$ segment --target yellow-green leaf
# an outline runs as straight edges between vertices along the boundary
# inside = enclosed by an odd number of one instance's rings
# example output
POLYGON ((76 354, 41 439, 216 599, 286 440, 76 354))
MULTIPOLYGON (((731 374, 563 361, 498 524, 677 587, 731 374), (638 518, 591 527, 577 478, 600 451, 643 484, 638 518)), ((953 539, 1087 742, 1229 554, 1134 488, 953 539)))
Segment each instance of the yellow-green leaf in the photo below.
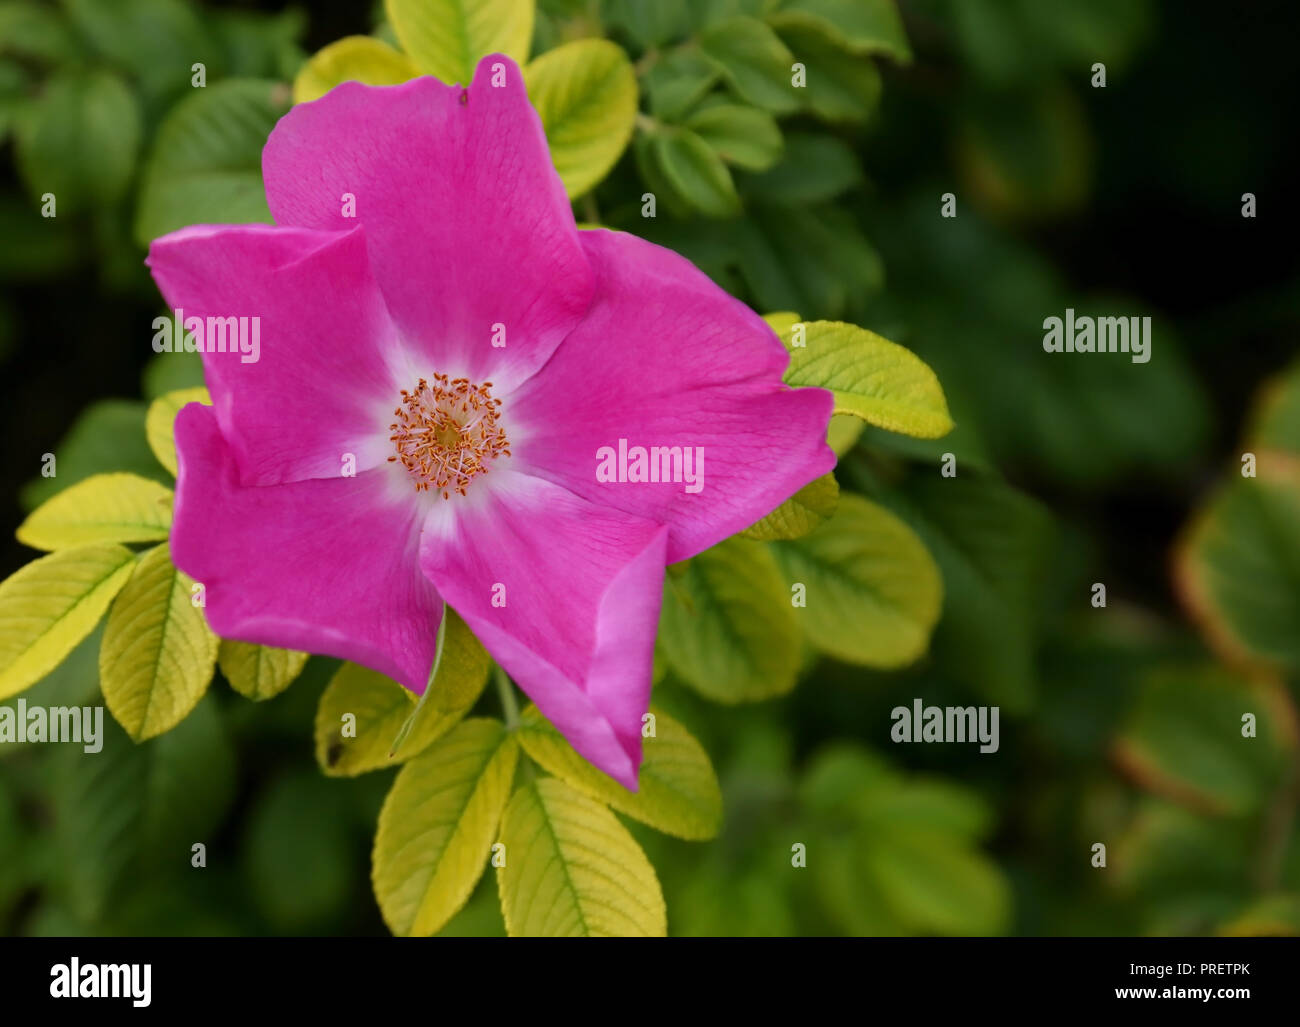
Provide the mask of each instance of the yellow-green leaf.
MULTIPOLYGON (((864 420, 850 414, 832 414, 828 428, 827 439, 828 443, 837 456, 841 457, 853 448, 866 426, 864 420)), ((784 342, 790 338, 795 324, 802 322, 800 315, 794 312, 783 311, 766 314, 762 317, 784 342)))
POLYGON ((766 545, 733 537, 672 568, 666 580, 658 641, 668 664, 677 677, 714 701, 732 703, 763 700, 788 692, 794 685, 799 667, 800 651, 799 612, 791 606, 791 593, 766 545))
POLYGON ((132 576, 136 560, 130 550, 113 543, 60 551, 31 562, 0 583, 0 700, 17 694, 44 677, 93 629, 112 600, 132 576))
POLYGON ((386 923, 395 935, 426 936, 439 931, 466 902, 484 871, 509 792, 518 759, 518 741, 496 720, 477 718, 464 721, 425 754, 411 761, 400 771, 383 805, 374 846, 372 878, 375 893, 386 923))
POLYGON ((857 326, 841 322, 815 321, 805 323, 802 344, 793 326, 781 336, 792 358, 783 379, 793 387, 822 387, 833 391, 835 412, 851 414, 887 430, 923 438, 943 437, 953 427, 941 386, 933 371, 909 350, 857 326))
POLYGON ((218 652, 218 662, 222 672, 235 690, 251 700, 260 701, 270 699, 284 691, 298 676, 309 657, 308 653, 222 639, 218 652))
POLYGON ((318 765, 329 776, 352 776, 401 763, 424 752, 432 743, 452 729, 475 704, 487 681, 491 660, 461 618, 448 608, 442 658, 429 698, 417 707, 416 697, 408 689, 373 670, 349 663, 340 668, 321 697, 315 721, 315 746, 318 765), (416 717, 395 753, 393 744, 412 715, 416 717))
POLYGON ((638 791, 634 793, 583 759, 534 705, 522 714, 518 734, 522 747, 539 765, 581 792, 663 832, 690 840, 704 840, 716 836, 722 820, 722 801, 718 780, 705 750, 686 728, 661 710, 651 706, 655 729, 654 735, 643 739, 644 759, 639 771, 638 791))
POLYGON ((99 543, 160 541, 167 538, 172 518, 172 491, 163 485, 131 473, 120 472, 95 475, 81 481, 58 493, 31 513, 15 532, 18 540, 33 548, 51 551, 99 543))
POLYGON ((522 66, 527 57, 533 31, 535 0, 385 0, 385 9, 399 42, 421 72, 432 75, 448 84, 470 84, 477 61, 487 54, 501 52, 522 66))
POLYGON ((839 498, 839 486, 833 474, 829 473, 810 482, 769 514, 742 532, 742 536, 760 541, 788 540, 803 537, 835 513, 839 498))
POLYGON ((506 863, 498 871, 498 886, 507 932, 510 936, 665 936, 667 914, 661 889, 650 862, 629 832, 605 806, 579 793, 557 778, 542 778, 523 785, 510 800, 502 820, 501 835, 506 863))
POLYGON ((349 36, 327 45, 311 57, 302 67, 293 83, 293 103, 314 101, 344 81, 354 81, 376 86, 400 84, 419 75, 419 70, 408 57, 381 40, 366 36, 349 36))
POLYGON ((764 320, 782 340, 789 336, 795 324, 800 322, 801 318, 798 313, 787 311, 779 311, 762 315, 764 320))
POLYGON ((170 730, 192 710, 207 689, 214 672, 218 642, 192 598, 192 581, 170 561, 169 547, 165 543, 146 552, 110 610, 99 657, 100 675, 105 701, 111 713, 137 743, 170 730))
POLYGON ((631 137, 637 112, 638 96, 636 77, 628 57, 619 45, 603 39, 582 39, 559 46, 529 63, 523 71, 529 96, 539 114, 548 139, 552 160, 570 198, 580 196, 601 181, 615 164, 631 137))
POLYGON ((771 545, 790 585, 804 585, 806 607, 796 610, 806 635, 819 649, 847 662, 890 669, 911 663, 925 651, 942 606, 943 588, 939 570, 924 544, 904 522, 878 505, 853 494, 842 494, 836 514, 803 539, 771 545))
POLYGON ((827 442, 837 457, 842 457, 854 447, 867 426, 866 422, 852 415, 846 414, 833 414, 828 425, 827 442))
POLYGON ((181 408, 191 402, 197 402, 211 406, 211 399, 206 387, 199 386, 170 392, 157 398, 150 404, 146 417, 146 436, 150 447, 161 464, 173 475, 177 474, 178 464, 174 441, 174 421, 181 408))

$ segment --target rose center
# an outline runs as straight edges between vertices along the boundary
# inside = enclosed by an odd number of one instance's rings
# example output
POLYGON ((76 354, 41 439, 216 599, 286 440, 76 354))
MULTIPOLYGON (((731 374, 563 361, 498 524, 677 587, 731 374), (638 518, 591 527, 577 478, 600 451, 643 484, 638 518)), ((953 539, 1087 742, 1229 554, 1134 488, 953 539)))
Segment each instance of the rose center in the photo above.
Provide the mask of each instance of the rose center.
POLYGON ((397 455, 388 457, 390 462, 400 461, 414 480, 416 491, 435 490, 448 500, 452 492, 465 496, 468 485, 477 477, 487 472, 489 463, 498 457, 510 455, 509 442, 498 420, 501 401, 491 397, 491 381, 476 385, 464 378, 450 379, 446 375, 434 374, 431 381, 421 378, 414 391, 401 390, 402 405, 395 410, 397 420, 390 427, 397 455))

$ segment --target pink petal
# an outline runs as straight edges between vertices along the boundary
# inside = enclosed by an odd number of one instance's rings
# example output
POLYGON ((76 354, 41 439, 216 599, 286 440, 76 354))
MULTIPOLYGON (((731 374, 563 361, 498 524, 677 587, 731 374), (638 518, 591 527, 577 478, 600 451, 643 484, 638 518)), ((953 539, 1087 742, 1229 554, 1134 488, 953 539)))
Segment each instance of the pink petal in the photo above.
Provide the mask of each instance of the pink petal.
POLYGON ((436 510, 427 523, 420 551, 421 567, 450 605, 459 612, 493 656, 581 755, 633 791, 641 758, 641 717, 648 710, 655 635, 661 601, 666 531, 659 525, 589 503, 552 484, 503 470, 480 506, 469 513, 441 518, 436 510), (492 603, 500 593, 504 585, 504 607, 492 603))
POLYGON ((240 486, 234 456, 222 438, 212 408, 190 403, 178 414, 175 432, 180 466, 170 552, 177 566, 205 586, 207 620, 220 637, 308 651, 355 661, 387 675, 419 694, 426 687, 442 605, 438 593, 418 569, 419 504, 386 488, 386 471, 379 469, 349 477, 262 487, 240 486))
MULTIPOLYGON (((364 236, 359 226, 339 233, 265 226, 193 226, 153 241, 148 263, 166 301, 189 318, 257 317, 260 341, 256 353, 203 352, 205 376, 221 431, 232 450, 244 485, 259 485, 341 475, 345 454, 353 454, 358 472, 383 462, 392 451, 384 436, 399 392, 383 353, 396 334, 368 267, 364 236)), ((250 343, 253 322, 247 321, 250 343)))
POLYGON ((582 324, 565 340, 545 367, 508 399, 507 411, 527 427, 513 448, 520 466, 594 502, 670 526, 667 560, 673 563, 693 555, 759 520, 805 484, 833 469, 835 456, 824 440, 832 408, 832 394, 822 389, 790 389, 780 382, 789 355, 765 322, 677 254, 627 234, 600 230, 580 233, 597 278, 596 296, 582 324), (682 483, 598 482, 596 452, 603 447, 618 448, 620 438, 633 446, 698 446, 704 457, 702 489, 690 494, 682 483))
POLYGON ((590 301, 592 281, 563 186, 553 167, 539 118, 529 103, 519 68, 503 54, 482 59, 468 90, 426 77, 388 88, 345 82, 317 101, 296 106, 275 126, 262 156, 269 205, 278 223, 337 230, 363 222, 375 273, 408 346, 428 360, 418 367, 494 382, 500 396, 541 365, 578 320, 590 301), (505 327, 505 347, 492 347, 495 324, 505 327), (344 216, 345 193, 355 198, 355 220, 344 216), (493 87, 493 65, 501 65, 506 84, 493 87))

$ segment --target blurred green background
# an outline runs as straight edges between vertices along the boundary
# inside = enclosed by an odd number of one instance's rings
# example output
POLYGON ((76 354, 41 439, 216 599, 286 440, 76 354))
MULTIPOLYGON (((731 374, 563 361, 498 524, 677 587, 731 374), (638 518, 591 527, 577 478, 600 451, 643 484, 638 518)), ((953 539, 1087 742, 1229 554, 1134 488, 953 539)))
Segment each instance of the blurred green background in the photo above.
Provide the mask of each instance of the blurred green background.
MULTIPOLYGON (((1291 207, 1300 108, 1300 12, 1294 4, 1111 0, 899 0, 913 62, 879 61, 881 89, 843 68, 845 117, 784 119, 785 156, 766 172, 734 174, 744 214, 714 220, 666 200, 654 223, 639 217, 645 171, 635 144, 578 213, 677 248, 756 309, 854 321, 914 350, 938 372, 959 428, 947 438, 925 443, 868 430, 836 471, 842 485, 874 497, 914 525, 945 576, 945 610, 928 656, 903 672, 875 673, 820 659, 787 698, 748 706, 717 706, 669 678, 655 699, 690 727, 713 759, 723 783, 727 826, 713 843, 678 842, 630 823, 663 880, 672 934, 1136 934, 1300 932, 1300 777, 1294 707, 1300 644, 1300 516, 1292 481, 1257 494, 1238 472, 1244 448, 1300 453, 1299 278, 1284 212, 1291 207), (1152 360, 1042 353, 1042 322, 1065 310, 1153 316, 1152 360), (918 697, 935 705, 1000 705, 1001 748, 891 744, 889 711, 918 697), (1174 543, 1203 514, 1208 533, 1179 578, 1174 543), (1198 626, 1217 626, 1242 644, 1211 646, 1198 626), (1187 594, 1191 579, 1211 581, 1209 609, 1187 594), (1258 715, 1258 738, 1240 737, 1241 713, 1258 715), (939 477, 939 457, 957 456, 958 478, 939 477), (791 869, 793 844, 807 845, 808 868, 791 869), (1107 608, 1090 605, 1092 583, 1106 583, 1107 608), (1257 196, 1258 217, 1241 217, 1244 192, 1257 196), (1106 88, 1089 85, 1096 61, 1106 63, 1106 88), (1107 845, 1106 868, 1092 866, 1094 843, 1107 845), (959 216, 938 216, 950 191, 959 216)), ((147 196, 150 177, 193 157, 167 119, 191 93, 192 62, 203 61, 209 83, 250 78, 289 83, 306 55, 347 34, 372 32, 383 13, 366 5, 73 0, 52 4, 0 1, 0 502, 12 527, 57 486, 39 477, 42 453, 58 453, 60 488, 95 469, 163 476, 143 440, 145 400, 198 380, 192 360, 153 359, 150 323, 163 306, 141 260, 159 199, 147 196), (58 218, 38 216, 43 192, 57 192, 58 218)), ((392 770, 345 781, 323 778, 313 761, 311 719, 336 661, 315 658, 286 694, 256 706, 217 686, 175 731, 137 748, 106 715, 104 753, 85 759, 72 747, 7 747, 0 754, 0 928, 7 933, 384 933, 369 881, 369 841, 392 770), (189 868, 190 844, 207 843, 208 868, 189 868)), ((535 53, 594 18, 635 58, 698 31, 689 4, 541 0, 535 53)), ((211 195, 249 169, 247 134, 264 137, 277 111, 250 103, 210 125, 210 145, 225 157, 190 184, 211 195)), ((95 701, 98 633, 25 699, 51 705, 95 701)), ((491 873, 446 933, 502 933, 491 873)), ((35 555, 3 533, 0 578, 35 555)), ((657 117, 673 80, 642 81, 657 117)))

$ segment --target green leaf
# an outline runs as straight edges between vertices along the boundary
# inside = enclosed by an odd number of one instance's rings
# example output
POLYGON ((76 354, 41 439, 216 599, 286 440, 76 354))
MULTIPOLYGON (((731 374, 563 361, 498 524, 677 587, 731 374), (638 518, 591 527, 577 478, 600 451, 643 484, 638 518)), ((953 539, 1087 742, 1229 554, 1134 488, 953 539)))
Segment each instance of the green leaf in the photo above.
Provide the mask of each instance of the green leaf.
POLYGON ((109 910, 132 879, 206 872, 191 868, 192 845, 201 841, 214 854, 214 835, 235 795, 236 779, 235 754, 213 699, 208 698, 171 733, 135 745, 110 717, 103 721, 99 752, 89 757, 79 746, 60 746, 53 765, 54 853, 59 889, 77 914, 93 922, 109 910))
POLYGON ((897 937, 907 934, 906 926, 891 906, 880 883, 864 866, 862 856, 862 838, 853 836, 829 835, 813 839, 818 867, 812 883, 826 917, 848 936, 897 937))
MULTIPOLYGON (((103 631, 98 627, 78 643, 66 657, 48 674, 21 693, 28 709, 36 706, 51 707, 95 705, 100 703, 100 695, 97 659, 103 631)), ((17 739, 5 743, 7 752, 35 743, 29 740, 21 743, 17 739)), ((17 716, 17 698, 10 698, 3 705, 17 716)))
POLYGON ((218 651, 218 662, 222 672, 236 691, 253 701, 263 701, 274 697, 284 691, 298 676, 309 657, 308 653, 222 639, 218 651))
POLYGON ((1032 703, 1035 682, 1036 614, 1040 598, 1040 583, 1046 573, 1054 531, 1049 514, 1034 500, 994 479, 962 474, 948 480, 937 475, 931 466, 917 472, 900 491, 878 497, 915 530, 939 566, 944 584, 944 609, 931 646, 936 661, 956 680, 974 686, 992 702, 1012 710, 1026 710, 1032 703))
POLYGON ((1144 788, 1200 811, 1218 814, 1248 814, 1257 812, 1281 782, 1296 742, 1286 690, 1275 682, 1240 679, 1218 667, 1194 667, 1162 668, 1148 675, 1114 749, 1121 766, 1144 788), (1254 714, 1256 735, 1251 737, 1244 734, 1244 714, 1254 714))
POLYGON ((790 540, 806 535, 834 514, 839 502, 839 487, 832 472, 810 482, 772 512, 740 533, 743 537, 761 541, 790 540))
POLYGON ((1006 929, 1010 906, 1009 888, 990 860, 975 851, 953 844, 951 836, 943 831, 879 832, 864 852, 866 869, 878 882, 883 895, 896 914, 914 930, 959 935, 993 935, 1006 929))
POLYGON ((4 777, 0 776, 0 915, 9 916, 15 900, 33 883, 35 875, 25 855, 33 846, 29 831, 20 814, 17 797, 4 777))
POLYGON ((877 792, 866 810, 867 823, 875 823, 881 835, 893 830, 914 828, 947 833, 955 840, 974 841, 987 835, 994 821, 991 810, 976 794, 961 786, 942 778, 927 779, 914 777, 903 781, 896 787, 877 792))
POLYGON ((315 747, 317 762, 324 773, 331 776, 352 776, 401 763, 425 751, 432 743, 452 729, 476 703, 487 681, 491 659, 455 611, 448 610, 441 664, 427 700, 418 705, 412 692, 379 673, 349 662, 340 668, 321 697, 315 720, 315 747), (343 734, 347 714, 355 718, 355 737, 343 734), (395 753, 392 746, 414 713, 415 717, 395 753))
POLYGON ((142 134, 141 115, 132 92, 119 76, 109 71, 62 71, 46 82, 39 98, 20 113, 16 135, 16 156, 18 168, 31 196, 39 202, 47 192, 55 195, 58 215, 67 215, 116 202, 126 190, 134 170, 142 134))
POLYGON ((130 70, 149 103, 150 113, 157 116, 174 93, 191 86, 191 64, 198 62, 206 65, 209 75, 222 64, 223 55, 219 40, 203 24, 197 7, 182 0, 61 0, 61 5, 90 48, 109 62, 130 70))
POLYGON ((850 743, 832 743, 820 749, 811 759, 799 785, 799 799, 811 813, 823 818, 841 818, 848 815, 858 815, 881 795, 898 788, 901 783, 900 775, 890 768, 884 759, 858 745, 850 743))
POLYGON ((847 662, 881 668, 905 667, 924 653, 941 610, 943 587, 939 572, 927 549, 906 524, 887 511, 859 496, 843 493, 836 513, 810 535, 795 541, 772 544, 788 585, 798 583, 806 586, 806 609, 796 610, 806 635, 820 650, 847 662))
POLYGON ((300 8, 290 7, 275 13, 244 10, 211 10, 204 12, 211 31, 221 42, 225 60, 222 66, 224 78, 293 78, 303 63, 303 53, 298 45, 307 28, 307 13, 300 8))
POLYGON ((1035 250, 979 217, 936 218, 933 197, 919 196, 879 208, 878 235, 891 254, 890 300, 910 334, 903 341, 934 368, 963 424, 972 422, 988 453, 999 466, 1018 466, 1068 492, 1094 491, 1145 478, 1167 484, 1184 479, 1203 461, 1210 438, 1209 406, 1203 388, 1181 353, 1171 323, 1157 313, 1153 316, 1155 357, 1138 372, 1126 355, 1092 359, 1054 356, 1024 360, 1024 331, 1037 335, 1041 322, 1035 318, 1026 329, 1026 310, 1062 313, 1068 306, 1090 316, 1121 312, 1134 316, 1153 313, 1131 297, 1081 298, 1035 250), (935 303, 936 292, 949 297, 949 302, 935 303))
POLYGON ((283 83, 255 80, 227 80, 198 90, 171 109, 159 128, 153 149, 145 168, 134 229, 135 238, 143 247, 161 235, 189 225, 203 223, 272 223, 261 175, 261 152, 274 125, 290 106, 290 92, 283 83))
POLYGON ((696 50, 679 50, 673 52, 651 67, 642 80, 649 99, 650 109, 655 116, 669 122, 676 122, 685 116, 698 104, 720 79, 721 73, 716 63, 710 61, 696 50))
POLYGON ((419 75, 419 70, 410 59, 383 41, 366 36, 348 36, 326 46, 315 54, 302 66, 294 80, 292 97, 294 104, 314 101, 344 81, 353 81, 376 86, 400 84, 419 75))
POLYGON ((759 543, 733 537, 674 567, 667 579, 658 635, 663 654, 673 673, 707 697, 725 703, 756 701, 781 695, 793 688, 799 665, 799 626, 788 589, 768 548, 759 543))
POLYGON ((1291 669, 1300 669, 1300 461, 1279 454, 1262 458, 1255 478, 1234 477, 1196 517, 1175 553, 1175 581, 1179 595, 1215 648, 1232 662, 1291 669))
POLYGON ((707 753, 685 727, 654 705, 649 712, 654 716, 655 734, 643 740, 644 760, 639 770, 638 791, 632 792, 582 758, 535 706, 529 706, 522 714, 517 734, 525 751, 540 766, 584 794, 658 830, 687 840, 706 840, 717 835, 722 819, 722 799, 719 785, 707 753))
POLYGON ((608 809, 555 778, 542 778, 523 785, 512 797, 503 816, 500 836, 505 848, 506 864, 498 870, 498 886, 508 935, 512 937, 617 937, 666 935, 666 907, 654 869, 635 840, 608 809))
POLYGON ((464 721, 424 755, 410 761, 398 775, 380 813, 373 855, 373 885, 384 919, 394 935, 426 936, 437 932, 466 903, 485 868, 510 791, 518 759, 518 742, 499 721, 477 718, 464 721))
POLYGON ((192 580, 173 565, 166 543, 146 552, 109 613, 100 654, 100 674, 105 701, 111 713, 136 742, 170 731, 193 709, 209 686, 214 670, 219 642, 207 625, 200 608, 192 605, 192 580))
POLYGON ((796 60, 805 66, 805 87, 794 91, 800 95, 807 109, 824 121, 835 123, 860 123, 866 121, 878 107, 882 91, 881 76, 874 63, 867 57, 853 54, 844 49, 820 29, 806 24, 787 24, 780 28, 780 36, 792 51, 796 60))
POLYGON ((723 161, 750 171, 763 171, 772 166, 780 157, 783 147, 780 130, 772 116, 756 108, 733 104, 720 103, 699 108, 685 122, 685 127, 694 132, 708 144, 723 161))
POLYGON ((1111 75, 1128 66, 1155 26, 1154 4, 1145 0, 1098 0, 1056 8, 1029 0, 965 0, 951 4, 950 31, 962 64, 978 78, 997 87, 1041 82, 1057 71, 1071 72, 1103 57, 1111 75))
POLYGON ((1283 373, 1270 380, 1261 391, 1253 407, 1250 418, 1250 425, 1244 449, 1257 453, 1273 450, 1300 455, 1300 363, 1296 363, 1283 373))
POLYGON ((114 597, 132 576, 136 560, 130 550, 116 544, 102 544, 57 552, 31 562, 0 583, 0 669, 0 700, 17 694, 45 676, 64 659, 83 638, 91 632, 114 597))
POLYGON ((38 550, 56 550, 103 542, 146 542, 167 539, 171 522, 172 491, 155 482, 129 473, 109 473, 87 478, 57 494, 28 516, 15 532, 19 541, 38 550))
POLYGON ((751 103, 777 114, 791 113, 800 106, 799 91, 792 83, 793 55, 773 30, 755 17, 737 16, 712 24, 698 35, 698 44, 705 55, 715 61, 740 97, 751 103))
POLYGON ((79 50, 77 42, 59 11, 52 6, 26 0, 7 0, 0 4, 0 53, 10 54, 45 62, 59 64, 76 59, 79 50))
POLYGON ((740 202, 731 176, 725 165, 703 138, 688 129, 669 126, 651 135, 650 141, 662 175, 680 197, 697 211, 710 217, 723 218, 732 216, 739 212, 740 202))
MULTIPOLYGON (((791 937, 798 933, 791 895, 793 879, 798 879, 801 874, 770 870, 771 862, 755 869, 735 867, 735 855, 713 851, 691 860, 694 871, 685 884, 672 890, 674 937, 743 938, 791 937)), ((783 838, 762 838, 755 844, 782 847, 783 838)))
POLYGON ((648 191, 656 197, 658 206, 672 213, 674 219, 650 219, 650 232, 658 227, 679 224, 684 220, 695 218, 695 212, 688 202, 668 179, 662 169, 654 136, 639 131, 633 139, 633 153, 637 170, 648 191))
POLYGON ((825 387, 833 392, 835 413, 850 413, 882 428, 924 438, 941 437, 954 427, 938 379, 928 366, 907 349, 855 325, 840 322, 819 321, 807 323, 803 346, 793 333, 782 338, 792 357, 783 380, 792 387, 825 387))
MULTIPOLYGON (((623 32, 642 49, 659 46, 686 35, 690 28, 690 9, 699 0, 604 0, 600 13, 607 28, 623 32)), ((571 7, 581 7, 577 2, 571 7)))
POLYGON ((144 397, 151 401, 172 392, 202 387, 205 380, 201 353, 186 353, 183 349, 178 352, 164 352, 155 354, 147 363, 141 377, 141 386, 144 397))
POLYGON ((894 0, 785 0, 780 9, 768 15, 767 20, 780 29, 811 29, 832 40, 840 47, 859 55, 878 54, 890 57, 902 63, 908 63, 913 56, 894 0))
POLYGON ((1157 914, 1147 919, 1153 929, 1165 934, 1186 933, 1204 923, 1198 933, 1205 934, 1208 926, 1229 917, 1254 890, 1246 869, 1258 854, 1254 834, 1243 820, 1224 820, 1156 797, 1138 796, 1129 822, 1108 848, 1118 856, 1112 862, 1116 887, 1124 898, 1156 906, 1157 914))
POLYGON ((173 475, 177 475, 178 465, 174 440, 174 421, 181 408, 191 402, 196 402, 211 406, 212 401, 206 387, 200 386, 170 392, 154 400, 150 405, 146 415, 145 428, 148 444, 160 463, 173 475))
POLYGON ((846 143, 832 136, 806 133, 790 133, 785 138, 784 154, 780 162, 762 174, 743 180, 745 193, 768 200, 793 205, 818 203, 831 200, 862 183, 865 177, 858 157, 846 143))
POLYGON ((883 263, 845 211, 833 207, 775 206, 754 203, 750 207, 750 216, 734 224, 739 270, 750 290, 768 305, 780 308, 817 310, 827 317, 842 318, 863 310, 872 296, 880 291, 883 284, 883 263))
POLYGON ((167 484, 167 476, 159 467, 145 440, 145 404, 133 401, 117 400, 102 400, 86 408, 54 449, 54 476, 36 478, 24 485, 20 493, 20 501, 25 508, 33 509, 68 487, 97 473, 115 471, 129 472, 167 484))
MULTIPOLYGON (((17 114, 26 106, 30 85, 29 74, 22 66, 12 59, 0 57, 0 142, 6 140, 11 126, 17 114)), ((0 23, 4 17, 4 9, 0 6, 0 23)))
POLYGON ((325 931, 344 920, 353 906, 361 871, 348 818, 340 814, 337 783, 328 781, 309 768, 297 768, 278 774, 257 795, 248 811, 242 852, 243 888, 257 913, 278 932, 298 935, 325 931))
POLYGON ((975 793, 947 781, 900 775, 875 755, 853 745, 834 744, 815 753, 798 791, 810 820, 809 866, 818 868, 814 883, 829 918, 851 934, 994 934, 1006 929, 1010 908, 1009 888, 994 864, 972 844, 990 830, 991 812, 975 793))
POLYGON ((447 84, 470 84, 477 62, 488 54, 501 52, 522 66, 527 57, 533 31, 535 0, 385 0, 384 9, 402 47, 423 73, 432 75, 447 84))
POLYGON ((552 160, 571 198, 585 194, 608 174, 631 139, 637 113, 638 93, 635 73, 622 47, 603 39, 584 39, 565 44, 538 57, 523 69, 528 95, 540 116, 549 143, 552 160))

